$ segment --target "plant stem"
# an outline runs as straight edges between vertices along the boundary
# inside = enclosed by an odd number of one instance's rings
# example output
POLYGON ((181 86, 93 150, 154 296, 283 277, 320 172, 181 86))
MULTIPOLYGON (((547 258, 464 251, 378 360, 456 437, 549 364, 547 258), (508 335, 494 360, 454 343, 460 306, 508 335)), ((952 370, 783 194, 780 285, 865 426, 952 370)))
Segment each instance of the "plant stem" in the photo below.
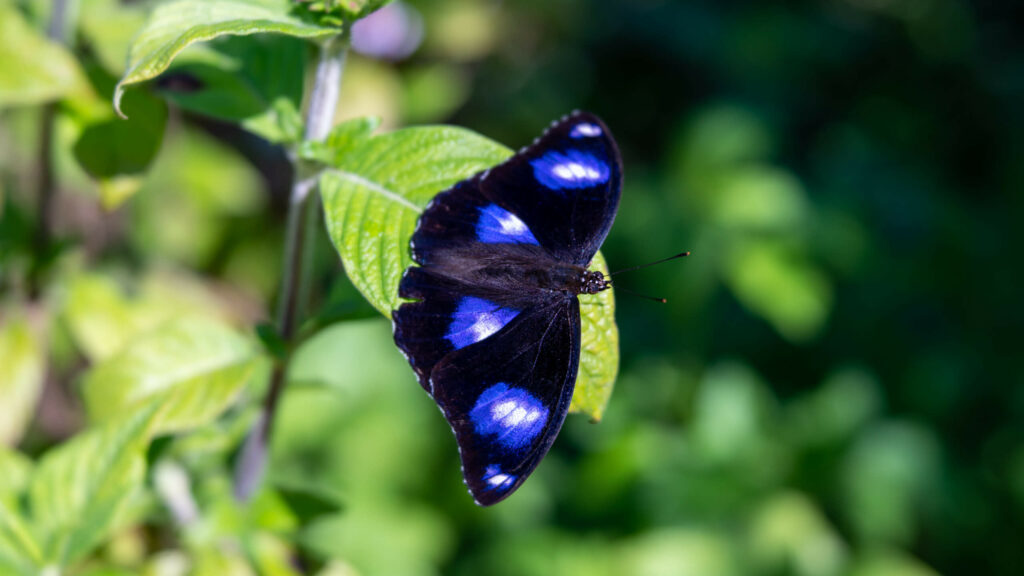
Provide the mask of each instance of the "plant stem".
MULTIPOLYGON (((37 196, 37 222, 34 241, 35 251, 35 258, 29 278, 28 290, 30 299, 34 300, 38 298, 42 289, 42 278, 49 259, 49 253, 52 242, 52 220, 51 216, 55 182, 53 163, 53 133, 58 103, 51 102, 44 105, 41 116, 38 155, 37 196)), ((51 17, 48 24, 47 35, 53 42, 65 43, 69 0, 55 0, 52 7, 51 17)))
MULTIPOLYGON (((314 246, 311 231, 319 217, 319 205, 316 192, 320 174, 320 167, 297 158, 286 224, 285 251, 276 321, 280 335, 290 349, 302 316, 308 293, 311 252, 314 246)), ((333 126, 340 89, 342 73, 347 52, 347 41, 340 34, 327 40, 321 45, 312 88, 305 117, 304 141, 317 141, 325 138, 333 126)), ((266 463, 269 441, 278 404, 286 382, 288 356, 275 364, 262 412, 242 450, 235 471, 235 497, 245 502, 254 493, 262 479, 266 463)))

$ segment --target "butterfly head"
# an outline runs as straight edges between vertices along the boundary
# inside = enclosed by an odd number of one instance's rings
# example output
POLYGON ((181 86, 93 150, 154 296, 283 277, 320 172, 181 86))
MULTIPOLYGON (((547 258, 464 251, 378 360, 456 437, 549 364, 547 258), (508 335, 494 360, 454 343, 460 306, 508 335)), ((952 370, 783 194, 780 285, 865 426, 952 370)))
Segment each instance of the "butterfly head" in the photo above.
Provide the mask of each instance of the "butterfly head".
POLYGON ((611 284, 604 274, 598 271, 592 271, 588 270, 583 272, 579 292, 586 294, 595 294, 609 288, 611 284))

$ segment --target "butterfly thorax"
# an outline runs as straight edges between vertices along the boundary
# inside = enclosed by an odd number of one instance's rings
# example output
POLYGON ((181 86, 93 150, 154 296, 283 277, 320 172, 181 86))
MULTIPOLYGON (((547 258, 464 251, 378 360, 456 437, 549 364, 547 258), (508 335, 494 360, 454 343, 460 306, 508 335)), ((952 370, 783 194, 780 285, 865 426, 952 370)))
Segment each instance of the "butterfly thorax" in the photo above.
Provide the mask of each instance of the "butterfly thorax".
POLYGON ((538 293, 557 293, 569 298, 581 294, 593 294, 607 289, 609 285, 603 274, 554 257, 539 247, 505 244, 488 246, 486 252, 476 247, 460 250, 453 250, 432 262, 432 269, 437 273, 457 280, 461 283, 477 287, 482 295, 491 295, 505 303, 511 304, 519 298, 529 301, 538 293))

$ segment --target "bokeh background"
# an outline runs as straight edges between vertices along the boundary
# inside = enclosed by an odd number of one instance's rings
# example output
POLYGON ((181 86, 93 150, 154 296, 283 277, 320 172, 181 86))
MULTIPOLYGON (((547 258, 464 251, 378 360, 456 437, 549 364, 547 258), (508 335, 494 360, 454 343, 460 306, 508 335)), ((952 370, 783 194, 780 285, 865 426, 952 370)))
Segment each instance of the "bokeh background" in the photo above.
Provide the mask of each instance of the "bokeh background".
MULTIPOLYGON (((455 445, 447 426, 391 342, 390 327, 348 285, 325 234, 320 238, 317 306, 340 309, 347 318, 306 343, 295 361, 274 439, 272 473, 329 485, 343 496, 345 510, 303 532, 302 545, 354 574, 909 576, 1022 573, 1024 560, 1024 374, 1021 369, 1024 187, 1024 5, 1015 2, 946 0, 680 1, 544 1, 424 0, 395 5, 365 24, 390 42, 365 42, 346 66, 340 116, 380 115, 386 128, 425 123, 457 123, 517 149, 561 115, 577 107, 601 115, 617 137, 626 167, 620 214, 603 250, 612 269, 644 263, 687 249, 692 257, 621 277, 622 287, 670 300, 666 306, 618 294, 622 362, 615 392, 601 424, 570 416, 550 455, 516 496, 490 510, 475 507, 462 485, 455 445)), ((166 307, 169 283, 209 295, 243 322, 267 317, 276 291, 290 169, 282 151, 234 127, 171 108, 163 148, 139 195, 112 213, 101 209, 92 183, 64 152, 55 220, 61 233, 78 239, 80 266, 118 278, 149 278, 135 290, 166 307)), ((31 218, 22 184, 30 175, 38 112, 13 110, 0 117, 6 189, 5 236, 15 236, 31 218)), ((39 451, 74 427, 75 399, 46 396, 26 451, 39 451)), ((69 293, 103 292, 106 281, 86 275, 69 293)), ((83 361, 68 350, 58 371, 70 380, 83 361)))

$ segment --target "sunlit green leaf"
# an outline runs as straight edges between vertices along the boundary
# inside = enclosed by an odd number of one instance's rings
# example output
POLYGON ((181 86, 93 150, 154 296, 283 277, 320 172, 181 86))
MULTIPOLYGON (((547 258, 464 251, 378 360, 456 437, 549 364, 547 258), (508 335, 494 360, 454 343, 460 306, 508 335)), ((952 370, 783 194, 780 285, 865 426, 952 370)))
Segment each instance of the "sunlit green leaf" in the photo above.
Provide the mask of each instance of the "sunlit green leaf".
POLYGON ((14 502, 28 484, 32 469, 32 462, 28 457, 16 451, 0 446, 0 501, 5 501, 9 504, 14 502))
MULTIPOLYGON (((506 159, 511 152, 506 148, 467 130, 449 127, 409 128, 367 138, 372 125, 357 121, 341 124, 325 143, 326 150, 316 148, 316 156, 332 166, 321 179, 322 193, 329 233, 352 282, 375 308, 387 316, 401 303, 397 291, 402 272, 412 264, 409 245, 419 214, 434 195, 455 183, 506 159)), ((583 316, 583 339, 580 371, 572 408, 599 420, 610 395, 618 366, 618 334, 614 319, 614 301, 612 290, 580 299, 583 316)), ((594 266, 604 269, 603 256, 595 257, 594 266)))
POLYGON ((80 34, 100 63, 109 73, 119 75, 123 73, 127 64, 129 50, 135 36, 146 21, 146 11, 138 4, 127 4, 118 0, 80 0, 78 13, 80 34))
MULTIPOLYGON (((580 365, 575 390, 570 407, 570 411, 586 414, 595 420, 600 420, 611 395, 618 372, 619 362, 619 333, 614 318, 615 304, 613 290, 609 289, 593 295, 583 295, 579 296, 582 324, 582 338, 580 365)), ((591 269, 601 271, 607 274, 608 269, 603 256, 599 251, 592 262, 591 269)))
POLYGON ((42 551, 16 508, 0 498, 0 574, 15 576, 20 575, 27 576, 38 574, 43 560, 42 551))
POLYGON ((57 99, 82 86, 82 76, 74 57, 63 47, 49 40, 40 32, 31 27, 12 3, 3 0, 0 4, 0 108, 11 106, 37 104, 57 99))
POLYGON ((154 429, 163 432, 195 427, 206 423, 218 415, 234 400, 252 373, 257 356, 253 343, 222 323, 195 317, 174 320, 132 342, 117 354, 90 370, 83 382, 83 392, 87 409, 92 420, 101 422, 124 416, 146 401, 157 399, 163 409, 154 429))
POLYGON ((338 23, 343 22, 352 22, 365 16, 391 1, 392 0, 296 0, 302 7, 319 20, 338 23))
POLYGON ((113 421, 102 427, 85 432, 46 454, 41 461, 32 479, 29 494, 33 525, 43 537, 45 555, 48 561, 65 566, 85 555, 115 529, 126 506, 143 485, 145 466, 144 453, 159 406, 153 404, 121 420, 113 421))
POLYGON ((229 319, 230 315, 206 284, 197 278, 175 270, 155 269, 135 281, 122 283, 112 275, 99 272, 82 273, 75 276, 67 283, 63 318, 75 343, 93 363, 100 362, 114 354, 137 337, 174 318, 186 315, 194 315, 229 319))
POLYGON ((338 155, 321 180, 323 200, 329 232, 352 282, 379 311, 387 316, 400 304, 397 289, 401 275, 412 262, 409 250, 409 243, 419 214, 434 195, 457 182, 498 163, 511 155, 507 148, 467 130, 450 127, 416 127, 374 136, 338 155))
POLYGON ((126 87, 154 78, 166 70, 175 57, 191 44, 227 35, 239 36, 262 33, 277 33, 303 38, 317 38, 337 34, 338 29, 308 23, 291 14, 292 3, 287 0, 180 0, 159 5, 135 40, 130 52, 128 69, 115 90, 114 105, 120 112, 120 101, 126 87))
POLYGON ((16 445, 21 438, 34 412, 42 389, 44 372, 44 349, 25 320, 14 319, 4 325, 0 325, 0 445, 16 445))

